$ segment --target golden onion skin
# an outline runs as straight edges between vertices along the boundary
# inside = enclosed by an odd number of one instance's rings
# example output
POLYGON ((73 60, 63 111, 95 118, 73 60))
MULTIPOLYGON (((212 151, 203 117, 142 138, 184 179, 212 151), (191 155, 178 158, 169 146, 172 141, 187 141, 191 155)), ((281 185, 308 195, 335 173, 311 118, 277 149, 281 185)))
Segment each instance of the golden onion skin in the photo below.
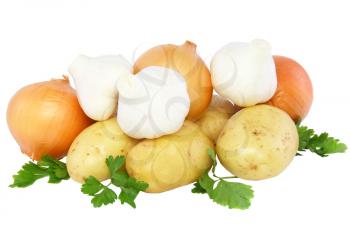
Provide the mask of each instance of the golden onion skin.
POLYGON ((57 159, 59 159, 65 156, 72 142, 81 131, 94 122, 87 117, 81 108, 78 101, 75 90, 69 84, 68 78, 64 76, 64 79, 54 79, 49 81, 32 84, 24 87, 17 92, 12 98, 9 103, 7 111, 7 122, 11 133, 20 147, 22 152, 34 160, 40 160, 41 156, 45 155, 49 155, 57 159))

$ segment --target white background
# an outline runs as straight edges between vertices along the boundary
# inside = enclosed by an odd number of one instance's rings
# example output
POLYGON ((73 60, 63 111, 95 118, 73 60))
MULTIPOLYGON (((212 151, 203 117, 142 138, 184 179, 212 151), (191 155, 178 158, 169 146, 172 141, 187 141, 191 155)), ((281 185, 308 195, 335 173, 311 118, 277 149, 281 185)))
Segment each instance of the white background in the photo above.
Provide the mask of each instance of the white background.
POLYGON ((256 191, 251 208, 245 211, 227 209, 213 203, 205 196, 191 194, 189 186, 157 195, 143 194, 138 197, 136 210, 117 204, 95 210, 90 204, 89 199, 79 192, 80 185, 70 180, 59 185, 51 185, 42 181, 27 189, 10 189, 11 176, 29 159, 20 153, 19 148, 9 133, 6 123, 6 108, 10 97, 21 87, 34 82, 46 80, 67 73, 67 67, 75 56, 80 53, 94 55, 122 53, 131 60, 149 47, 157 44, 170 43, 180 44, 187 40, 193 40, 198 46, 198 50, 208 64, 213 53, 226 43, 233 41, 248 41, 257 37, 271 41, 274 54, 286 55, 295 59, 305 67, 313 81, 314 89, 314 103, 311 111, 304 123, 318 131, 326 131, 350 144, 350 108, 349 73, 350 61, 349 8, 346 1, 248 1, 166 1, 162 0, 124 1, 61 0, 55 1, 43 0, 19 1, 13 0, 0 2, 0 139, 1 145, 0 178, 0 232, 120 232, 124 231, 165 232, 291 232, 350 232, 350 190, 349 186, 350 170, 350 153, 323 158, 310 154, 296 158, 284 173, 273 179, 251 183, 256 191))

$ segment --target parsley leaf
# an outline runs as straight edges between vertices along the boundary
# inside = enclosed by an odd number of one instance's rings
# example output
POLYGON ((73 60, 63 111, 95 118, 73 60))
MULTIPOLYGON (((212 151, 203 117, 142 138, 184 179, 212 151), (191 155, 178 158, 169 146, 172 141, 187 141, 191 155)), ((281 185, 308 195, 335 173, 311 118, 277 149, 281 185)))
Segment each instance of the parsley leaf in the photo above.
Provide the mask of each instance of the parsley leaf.
POLYGON ((106 185, 103 184, 94 177, 91 176, 86 179, 84 184, 82 185, 81 190, 83 193, 93 197, 91 201, 94 207, 100 207, 103 205, 111 204, 115 202, 118 198, 122 204, 126 203, 135 208, 136 208, 135 200, 138 195, 140 191, 144 191, 148 188, 148 184, 142 181, 138 181, 134 178, 129 176, 123 169, 125 161, 125 156, 118 156, 114 158, 113 156, 109 156, 106 160, 106 163, 110 173, 111 180, 110 184, 106 185), (119 196, 108 186, 113 185, 120 188, 121 192, 120 192, 119 196))
POLYGON ((191 191, 193 193, 203 194, 207 193, 205 189, 201 186, 199 182, 197 181, 195 184, 194 182, 194 186, 191 191))
POLYGON ((44 177, 47 176, 47 171, 41 168, 37 165, 32 162, 30 162, 23 165, 21 170, 15 175, 13 177, 13 182, 14 183, 9 186, 13 188, 16 187, 26 187, 32 185, 35 181, 44 177))
POLYGON ((314 130, 310 129, 305 126, 303 126, 297 125, 297 128, 299 136, 299 151, 304 151, 308 150, 312 152, 317 154, 322 157, 326 157, 334 153, 343 153, 347 150, 347 146, 339 140, 329 136, 328 133, 323 133, 319 135, 315 134, 314 130))
POLYGON ((94 177, 93 176, 89 176, 85 181, 86 182, 82 185, 81 190, 83 193, 88 195, 93 196, 99 192, 104 188, 104 185, 94 177))
POLYGON ((110 174, 114 174, 114 172, 116 172, 124 165, 125 161, 125 157, 123 156, 118 156, 115 158, 112 157, 114 156, 109 156, 106 161, 106 163, 109 169, 110 174))
POLYGON ((206 194, 207 192, 210 198, 212 195, 213 189, 215 182, 209 175, 207 171, 206 173, 205 173, 200 177, 199 182, 200 186, 206 191, 206 194))
POLYGON ((129 177, 125 185, 122 186, 121 189, 122 190, 119 197, 121 204, 127 203, 134 208, 136 208, 135 200, 140 191, 144 191, 148 188, 148 184, 144 182, 140 181, 137 181, 135 178, 129 177))
POLYGON ((134 178, 133 177, 129 177, 129 178, 126 185, 124 186, 131 188, 133 188, 139 191, 144 191, 148 188, 148 184, 142 181, 138 181, 134 178))
POLYGON ((13 176, 13 183, 9 186, 13 188, 18 187, 23 188, 31 185, 37 180, 48 176, 49 178, 48 183, 59 183, 63 180, 69 179, 69 175, 65 163, 55 159, 45 154, 38 163, 29 162, 23 165, 21 169, 17 174, 13 176))
POLYGON ((106 205, 111 204, 115 202, 116 199, 117 201, 117 196, 115 192, 109 188, 105 186, 103 189, 103 191, 97 194, 95 194, 91 201, 91 202, 95 208, 97 207, 101 207, 102 205, 106 205))
POLYGON ((313 129, 309 129, 305 126, 301 126, 297 125, 297 127, 299 138, 299 146, 298 150, 300 151, 304 151, 306 150, 309 143, 310 138, 314 135, 314 131, 313 129))
POLYGON ((110 169, 111 175, 111 180, 112 184, 118 187, 120 187, 121 191, 119 195, 119 199, 121 203, 122 204, 127 203, 134 208, 136 208, 135 200, 140 191, 144 191, 148 188, 148 184, 144 182, 140 181, 138 181, 134 178, 129 176, 126 172, 118 170, 124 165, 125 159, 123 156, 119 156, 114 159, 110 156, 107 161, 107 164, 110 169))
POLYGON ((39 167, 46 168, 48 172, 49 180, 48 182, 51 183, 60 183, 62 179, 69 179, 69 175, 67 170, 66 168, 66 164, 60 161, 48 156, 43 156, 39 162, 37 163, 39 167))
POLYGON ((89 176, 86 180, 84 184, 82 185, 81 190, 83 193, 93 197, 91 201, 94 207, 101 207, 102 205, 106 205, 114 203, 117 198, 118 198, 114 191, 104 185, 94 177, 93 176, 89 176))
POLYGON ((121 202, 121 204, 127 203, 134 208, 136 208, 136 205, 134 201, 136 198, 139 192, 139 191, 133 188, 129 188, 123 187, 120 189, 122 190, 120 194, 119 198, 121 202))
POLYGON ((214 202, 223 206, 226 206, 231 209, 234 208, 243 210, 249 208, 252 199, 254 195, 251 186, 240 183, 234 182, 229 182, 225 179, 237 178, 236 176, 220 177, 215 174, 215 169, 217 165, 216 154, 214 150, 210 149, 208 151, 208 155, 213 161, 213 165, 211 169, 212 174, 217 180, 212 179, 209 175, 209 171, 205 172, 195 184, 193 190, 192 188, 192 193, 198 193, 200 194, 207 193, 210 199, 212 199, 214 202), (218 184, 215 186, 216 182, 218 184))
POLYGON ((111 178, 111 180, 112 184, 113 184, 118 187, 122 187, 125 186, 128 181, 129 177, 127 173, 123 171, 117 171, 116 173, 115 171, 111 178))
POLYGON ((226 206, 231 209, 234 208, 243 210, 249 208, 251 203, 251 199, 253 198, 254 194, 253 189, 252 191, 251 186, 236 182, 228 182, 224 180, 220 180, 216 187, 213 191, 211 199, 212 198, 214 202, 224 206, 226 206))

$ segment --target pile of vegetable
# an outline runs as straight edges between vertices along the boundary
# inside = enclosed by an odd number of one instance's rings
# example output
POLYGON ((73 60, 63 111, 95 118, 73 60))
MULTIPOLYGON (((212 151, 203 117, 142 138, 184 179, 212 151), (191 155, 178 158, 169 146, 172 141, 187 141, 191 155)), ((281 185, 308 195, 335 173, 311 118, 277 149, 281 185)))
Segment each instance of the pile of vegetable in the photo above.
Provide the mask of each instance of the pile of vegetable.
POLYGON ((260 180, 274 177, 284 171, 296 156, 307 150, 323 157, 336 153, 344 153, 347 148, 345 144, 325 133, 319 134, 300 124, 311 108, 313 97, 312 81, 302 66, 290 58, 272 55, 270 43, 257 39, 249 43, 235 42, 222 47, 213 57, 209 69, 197 53, 195 44, 188 41, 179 46, 170 44, 157 46, 147 51, 132 65, 121 55, 113 55, 94 57, 79 55, 68 68, 70 76, 29 85, 19 90, 12 98, 8 106, 7 119, 9 128, 23 153, 31 158, 13 178, 12 188, 29 186, 39 179, 48 177, 48 183, 59 183, 63 180, 71 179, 81 184, 81 192, 89 196, 94 207, 110 204, 118 200, 135 208, 135 200, 140 192, 159 193, 193 183, 192 193, 205 194, 214 202, 229 208, 246 209, 250 206, 254 193, 251 186, 244 184, 241 180, 260 180), (220 176, 215 172, 219 163, 233 176, 220 176), (70 86, 69 77, 74 81, 75 90, 70 86), (60 160, 66 156, 65 162, 60 160))

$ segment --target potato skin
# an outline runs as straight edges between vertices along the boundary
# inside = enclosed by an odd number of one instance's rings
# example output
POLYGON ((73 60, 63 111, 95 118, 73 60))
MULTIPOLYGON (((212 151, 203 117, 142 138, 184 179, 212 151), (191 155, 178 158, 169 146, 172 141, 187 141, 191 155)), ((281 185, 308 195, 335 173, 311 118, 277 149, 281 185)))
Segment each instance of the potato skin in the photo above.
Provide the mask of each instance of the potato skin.
POLYGON ((293 120, 289 116, 288 114, 277 108, 266 105, 258 105, 243 109, 230 118, 219 136, 217 143, 216 150, 220 161, 225 168, 233 174, 241 178, 249 180, 259 180, 273 177, 279 174, 288 166, 295 156, 297 152, 299 140, 297 130, 293 120))
POLYGON ((216 95, 214 95, 210 104, 208 108, 198 121, 196 121, 203 133, 212 140, 212 142, 216 143, 218 136, 228 120, 232 115, 240 110, 240 107, 234 105, 223 97, 216 95))
POLYGON ((175 134, 163 136, 159 138, 151 140, 148 139, 144 140, 131 149, 126 159, 126 169, 129 175, 141 181, 147 182, 150 186, 145 192, 156 193, 162 192, 186 185, 195 181, 202 175, 204 171, 210 168, 213 163, 207 153, 208 149, 213 148, 212 142, 201 131, 198 125, 189 121, 185 121, 183 127, 175 134))
POLYGON ((122 132, 115 117, 105 121, 95 123, 81 132, 71 145, 67 157, 67 169, 69 174, 72 179, 82 184, 88 176, 93 176, 101 181, 105 180, 109 178, 109 173, 108 168, 105 162, 106 158, 111 155, 114 156, 122 155, 126 156, 128 152, 138 141, 129 137, 122 132))

